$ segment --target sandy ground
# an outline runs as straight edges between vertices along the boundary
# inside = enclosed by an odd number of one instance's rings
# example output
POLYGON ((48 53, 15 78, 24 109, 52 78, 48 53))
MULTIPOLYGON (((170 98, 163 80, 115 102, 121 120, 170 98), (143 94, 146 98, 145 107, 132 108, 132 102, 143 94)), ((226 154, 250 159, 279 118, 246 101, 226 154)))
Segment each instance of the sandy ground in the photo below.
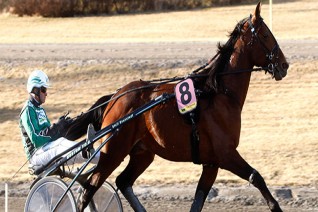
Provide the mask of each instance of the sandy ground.
MULTIPOLYGON (((132 80, 157 78, 184 75, 205 62, 215 51, 216 43, 210 42, 206 43, 202 42, 168 43, 136 43, 84 44, 0 45, 7 53, 0 53, 1 63, 1 141, 0 153, 1 167, 1 181, 9 182, 11 199, 10 204, 12 211, 21 211, 28 186, 32 179, 27 173, 26 165, 12 180, 13 175, 25 161, 24 154, 21 146, 17 122, 19 111, 26 97, 24 89, 27 76, 33 68, 42 68, 47 71, 53 84, 46 106, 50 117, 53 120, 67 110, 72 110, 71 115, 75 116, 86 109, 100 96, 112 92, 117 88, 132 80)), ((241 142, 239 149, 244 158, 260 171, 273 192, 279 199, 287 211, 310 211, 318 207, 317 194, 318 177, 317 166, 317 109, 318 93, 314 91, 317 87, 318 42, 314 40, 281 40, 280 44, 291 65, 288 75, 283 81, 276 82, 267 75, 260 73, 253 73, 249 92, 243 113, 243 122, 241 142)), ((190 207, 196 183, 200 175, 201 167, 190 163, 173 163, 157 158, 137 182, 136 191, 147 208, 152 211, 159 207, 163 210, 186 210, 190 207), (156 177, 160 172, 160 178, 156 177), (177 171, 178 177, 174 176, 177 171)), ((231 173, 221 170, 214 188, 220 191, 217 196, 207 200, 206 210, 239 210, 244 211, 267 210, 263 200, 258 191, 231 173)), ((124 168, 126 159, 108 180, 114 183, 115 176, 124 168)), ((125 209, 130 210, 124 200, 125 209)), ((0 203, 3 206, 3 197, 0 203)))
MULTIPOLYGON (((232 29, 234 22, 249 14, 251 6, 231 8, 200 11, 174 13, 164 14, 136 15, 120 17, 91 17, 79 19, 44 19, 36 17, 19 19, 11 16, 0 16, 0 25, 3 30, 0 36, 0 190, 0 211, 4 206, 4 182, 9 183, 9 211, 22 211, 28 188, 33 179, 27 172, 18 126, 18 115, 24 102, 28 97, 25 90, 27 77, 32 70, 40 68, 48 73, 53 86, 49 91, 47 103, 44 105, 52 121, 68 110, 75 116, 88 109, 100 96, 111 93, 132 80, 162 78, 185 75, 204 63, 215 54, 216 46, 215 40, 224 40, 226 32, 232 29), (219 20, 223 18, 225 21, 210 28, 211 22, 207 25, 201 25, 207 20, 219 20), (222 17, 210 17, 211 13, 222 17), (199 18, 194 21, 188 17, 199 18), (79 24, 72 28, 75 21, 79 24), (228 10, 236 14, 227 14, 228 10), (119 31, 127 28, 127 32, 119 31), (102 34, 100 30, 108 32, 102 34)), ((249 91, 243 111, 241 140, 238 150, 245 159, 262 174, 270 189, 285 211, 318 211, 318 130, 318 82, 318 38, 316 16, 318 9, 317 1, 309 0, 276 4, 274 32, 282 49, 291 65, 287 77, 278 83, 263 73, 253 73, 249 91)), ((173 163, 156 157, 154 162, 142 176, 137 180, 135 190, 148 211, 187 211, 190 207, 197 182, 201 172, 201 167, 190 163, 173 163)), ((268 211, 259 192, 246 182, 226 171, 220 170, 218 177, 205 205, 204 211, 268 211)), ((127 158, 121 165, 107 180, 113 184, 115 178, 127 162, 127 158)), ((131 210, 123 199, 125 211, 131 210)))

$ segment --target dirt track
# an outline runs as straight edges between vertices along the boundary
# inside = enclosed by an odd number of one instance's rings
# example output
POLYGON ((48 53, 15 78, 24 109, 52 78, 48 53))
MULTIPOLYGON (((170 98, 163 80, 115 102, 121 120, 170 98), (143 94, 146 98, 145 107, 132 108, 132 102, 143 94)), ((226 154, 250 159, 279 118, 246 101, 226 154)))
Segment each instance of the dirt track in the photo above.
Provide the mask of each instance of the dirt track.
MULTIPOLYGON (((206 60, 214 55, 216 51, 216 43, 212 42, 185 42, 179 43, 163 42, 161 43, 121 43, 75 44, 0 44, 0 61, 3 63, 9 63, 13 65, 21 63, 42 64, 50 62, 59 62, 63 61, 74 62, 79 61, 83 64, 88 63, 126 63, 130 64, 136 60, 140 66, 145 63, 154 64, 160 64, 163 66, 167 66, 173 62, 175 66, 185 67, 191 64, 206 60)), ((318 60, 318 45, 316 40, 284 40, 278 41, 287 58, 292 62, 300 60, 318 60)))
MULTIPOLYGON (((10 72, 18 67, 22 66, 28 69, 49 64, 60 69, 67 66, 104 65, 124 64, 135 70, 150 71, 160 69, 168 69, 189 67, 198 67, 215 54, 215 43, 188 42, 190 43, 123 43, 93 44, 42 44, 8 45, 0 44, 0 64, 2 68, 2 73, 10 72)), ((144 180, 137 186, 136 190, 146 208, 150 211, 185 211, 189 209, 195 189, 195 185, 182 184, 182 183, 157 187, 155 182, 161 179, 152 179, 150 186, 141 185, 144 180)), ((213 194, 206 204, 204 211, 267 211, 262 198, 252 187, 237 185, 231 186, 218 183, 214 187, 219 190, 218 197, 212 198, 213 194)), ((285 186, 271 187, 272 192, 278 196, 283 207, 287 211, 317 211, 318 205, 317 179, 311 181, 310 187, 302 186, 285 186)), ((318 58, 318 41, 279 41, 281 47, 289 61, 293 63, 304 62, 317 64, 318 58)), ((297 86, 302 87, 309 86, 306 91, 313 91, 299 100, 305 102, 309 98, 316 97, 316 73, 308 73, 304 77, 304 83, 297 86)), ((24 197, 19 198, 17 193, 21 192, 25 195, 27 184, 20 189, 13 191, 10 201, 11 211, 22 211, 24 197)), ((301 75, 301 67, 297 67, 297 74, 291 74, 290 80, 277 88, 288 94, 287 88, 283 89, 284 85, 291 89, 291 84, 295 83, 301 75)), ((14 79, 0 76, 0 83, 4 82, 4 89, 8 89, 14 79)), ((254 84, 254 89, 259 88, 264 89, 271 85, 266 82, 260 85, 254 84)), ((307 102, 311 109, 317 111, 316 98, 313 102, 307 102)), ((5 118, 2 122, 12 119, 11 114, 7 115, 5 110, 1 108, 5 118)), ((258 120, 260 116, 256 114, 251 118, 246 116, 246 124, 250 123, 252 118, 258 120)), ((288 106, 288 98, 292 97, 287 95, 286 99, 282 98, 283 105, 288 106)), ((311 122, 309 129, 316 129, 316 120, 311 122)), ((3 191, 1 191, 0 208, 3 209, 3 191)), ((317 147, 315 139, 311 137, 313 148, 317 147)), ((250 105, 261 100, 255 99, 249 101, 250 105)), ((255 124, 255 128, 260 129, 265 126, 255 124)), ((316 161, 317 153, 311 157, 316 161)), ((130 210, 124 201, 125 209, 130 210)), ((272 119, 271 114, 272 110, 267 118, 272 119)), ((243 133, 248 139, 249 133, 243 133)), ((312 116, 317 118, 315 112, 312 116)), ((23 77, 18 82, 23 82, 23 77)), ((256 159, 253 164, 258 164, 256 159)), ((315 169, 312 174, 317 174, 315 169)), ((266 157, 274 156, 270 154, 266 157)))

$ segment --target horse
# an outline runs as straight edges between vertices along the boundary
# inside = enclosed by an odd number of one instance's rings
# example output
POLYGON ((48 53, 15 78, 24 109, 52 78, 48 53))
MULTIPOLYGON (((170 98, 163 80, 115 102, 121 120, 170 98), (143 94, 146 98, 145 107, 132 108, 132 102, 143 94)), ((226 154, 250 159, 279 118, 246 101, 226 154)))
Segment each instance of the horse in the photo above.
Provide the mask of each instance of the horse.
MULTIPOLYGON (((215 56, 211 59, 206 67, 190 76, 196 89, 202 91, 197 101, 196 118, 195 123, 189 124, 186 118, 177 110, 177 101, 173 99, 158 105, 123 125, 101 150, 99 161, 95 170, 84 187, 84 192, 78 204, 79 211, 83 211, 98 189, 113 171, 117 168, 127 155, 131 156, 127 166, 116 178, 116 185, 135 211, 146 211, 134 193, 132 188, 135 181, 147 168, 153 162, 155 155, 171 161, 180 162, 193 162, 193 147, 191 143, 191 133, 194 125, 200 141, 197 146, 198 155, 196 161, 202 165, 202 172, 194 196, 190 211, 201 211, 207 196, 217 176, 219 169, 225 169, 254 185, 261 193, 271 211, 282 211, 279 205, 270 192, 261 174, 244 160, 237 150, 239 144, 241 125, 241 115, 248 90, 253 67, 260 67, 267 72, 277 81, 281 80, 286 76, 289 65, 274 36, 261 17, 261 3, 258 3, 253 14, 237 23, 228 40, 225 44, 218 44, 218 50, 215 56)), ((124 86, 112 96, 106 96, 98 101, 110 100, 97 112, 93 110, 86 114, 84 118, 77 119, 77 126, 87 126, 87 121, 92 121, 98 130, 110 125, 155 98, 165 93, 173 93, 176 85, 175 83, 161 83, 144 81, 143 80, 131 82, 124 86), (95 114, 101 114, 100 118, 95 114)), ((101 139, 106 139, 114 133, 109 133, 101 139)))

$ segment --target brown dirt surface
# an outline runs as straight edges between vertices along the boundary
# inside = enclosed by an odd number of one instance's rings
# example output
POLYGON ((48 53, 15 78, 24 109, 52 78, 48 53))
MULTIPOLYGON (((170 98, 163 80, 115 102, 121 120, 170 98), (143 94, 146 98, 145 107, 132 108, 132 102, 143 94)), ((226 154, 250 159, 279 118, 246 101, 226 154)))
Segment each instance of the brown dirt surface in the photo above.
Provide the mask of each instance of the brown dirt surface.
MULTIPOLYGON (((68 109, 75 116, 88 109, 100 96, 111 93, 128 82, 141 79, 154 79, 185 75, 204 63, 216 53, 216 42, 204 38, 191 41, 185 39, 178 42, 174 39, 150 39, 143 43, 140 38, 130 42, 125 38, 109 42, 86 42, 84 33, 79 43, 73 42, 40 42, 23 40, 23 35, 29 36, 28 32, 20 33, 20 42, 14 42, 0 34, 0 144, 0 211, 4 206, 4 183, 9 182, 9 211, 22 211, 28 188, 33 179, 28 173, 25 165, 13 179, 12 177, 25 162, 18 126, 18 116, 23 103, 27 99, 26 82, 29 73, 35 69, 42 69, 49 75, 52 85, 45 107, 52 122, 68 109)), ((286 78, 278 82, 263 73, 253 73, 248 94, 242 115, 242 127, 241 140, 238 149, 242 156, 261 173, 273 194, 279 201, 285 211, 317 211, 318 205, 318 163, 318 127, 318 71, 318 51, 317 22, 303 20, 302 26, 306 29, 312 28, 312 35, 308 29, 304 36, 295 25, 287 25, 274 32, 281 48, 290 62, 289 72, 286 78)), ((135 190, 142 202, 149 211, 184 211, 189 210, 197 182, 201 172, 201 167, 190 163, 173 163, 156 157, 154 162, 142 176, 137 180, 135 190)), ((260 193, 246 182, 226 171, 220 170, 217 180, 210 193, 203 210, 208 211, 268 211, 260 193)), ((281 13, 286 9, 286 14, 281 16, 293 18, 288 12, 293 11, 296 17, 301 18, 312 13, 317 14, 317 1, 307 1, 303 9, 296 10, 302 5, 300 1, 277 4, 281 13)), ((60 23, 60 19, 25 18, 21 19, 0 17, 1 26, 3 19, 16 21, 28 20, 29 25, 54 22, 60 23)), ((113 184, 115 178, 124 168, 128 158, 121 165, 108 179, 113 184)), ((250 12, 249 7, 234 7, 237 12, 241 11, 250 12)), ((131 211, 126 202, 123 200, 125 211, 131 211)), ((174 19, 182 13, 172 13, 174 19)), ((54 32, 44 28, 42 32, 54 32)), ((210 37, 222 37, 219 33, 210 37)), ((279 15, 277 22, 284 19, 279 15)), ((128 16, 134 20, 140 17, 128 16)), ((46 38, 40 34, 39 40, 46 38)), ((227 31, 223 30, 221 35, 225 35, 227 31)), ((231 18, 233 24, 237 19, 231 18)), ((117 15, 114 22, 119 21, 117 15)), ((222 13, 217 8, 216 13, 222 13)), ((65 19, 69 25, 70 19, 65 19)), ((125 15, 122 20, 127 21, 125 15)), ((13 30, 11 24, 8 29, 13 30)))

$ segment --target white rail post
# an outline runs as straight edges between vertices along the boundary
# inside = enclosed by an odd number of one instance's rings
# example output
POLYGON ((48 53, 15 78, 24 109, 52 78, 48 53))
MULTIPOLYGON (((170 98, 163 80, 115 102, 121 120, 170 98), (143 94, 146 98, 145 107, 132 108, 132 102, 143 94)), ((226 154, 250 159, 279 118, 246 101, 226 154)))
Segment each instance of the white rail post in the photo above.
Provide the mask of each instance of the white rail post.
POLYGON ((270 23, 269 26, 270 29, 273 33, 272 22, 273 22, 272 17, 272 0, 269 0, 269 20, 270 18, 269 23, 270 23))
POLYGON ((9 184, 5 183, 5 212, 8 212, 8 185, 9 184))

